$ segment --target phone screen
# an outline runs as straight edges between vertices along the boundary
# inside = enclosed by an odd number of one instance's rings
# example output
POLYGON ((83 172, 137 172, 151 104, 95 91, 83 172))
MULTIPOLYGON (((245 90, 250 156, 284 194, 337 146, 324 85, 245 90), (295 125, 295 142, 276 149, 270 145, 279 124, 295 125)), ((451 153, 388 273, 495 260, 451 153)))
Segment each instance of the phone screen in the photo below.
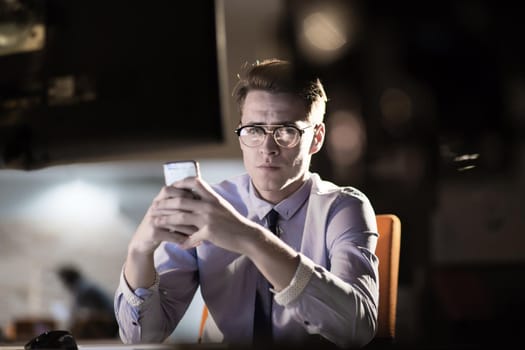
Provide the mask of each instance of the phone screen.
POLYGON ((191 160, 186 161, 173 161, 167 162, 163 164, 165 184, 169 186, 175 182, 190 176, 199 176, 199 166, 197 161, 191 160))

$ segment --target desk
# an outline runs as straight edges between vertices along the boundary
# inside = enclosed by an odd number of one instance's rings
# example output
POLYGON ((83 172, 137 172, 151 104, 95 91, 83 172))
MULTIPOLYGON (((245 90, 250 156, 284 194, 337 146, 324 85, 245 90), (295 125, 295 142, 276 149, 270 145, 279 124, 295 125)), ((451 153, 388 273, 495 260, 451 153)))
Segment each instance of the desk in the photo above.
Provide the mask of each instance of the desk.
MULTIPOLYGON (((109 342, 101 343, 103 342, 82 341, 78 341, 78 350, 191 350, 216 350, 227 349, 228 345, 218 344, 142 344, 128 345, 116 342, 115 343, 109 342)), ((11 345, 0 346, 0 350, 24 350, 24 344, 17 344, 11 345)))
MULTIPOLYGON (((173 345, 151 344, 134 345, 112 344, 78 344, 78 349, 81 350, 155 350, 180 349, 180 345, 173 345)), ((0 346, 0 350, 24 350, 24 343, 19 345, 0 346)))

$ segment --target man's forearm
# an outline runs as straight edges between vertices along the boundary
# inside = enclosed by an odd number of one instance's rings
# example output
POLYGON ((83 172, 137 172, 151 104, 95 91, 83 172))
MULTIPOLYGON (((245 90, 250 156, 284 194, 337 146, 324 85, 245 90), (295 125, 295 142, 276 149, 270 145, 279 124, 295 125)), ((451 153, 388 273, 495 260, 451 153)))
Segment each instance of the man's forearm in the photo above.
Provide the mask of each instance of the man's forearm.
POLYGON ((153 252, 148 254, 136 252, 132 249, 129 249, 124 268, 124 276, 129 286, 132 290, 136 290, 138 288, 149 288, 155 283, 156 273, 153 256, 153 252))
POLYGON ((297 252, 283 242, 273 234, 265 232, 258 232, 253 235, 244 235, 248 238, 243 243, 244 254, 253 261, 259 270, 268 280, 277 292, 289 285, 297 269, 299 262, 299 257, 297 252))

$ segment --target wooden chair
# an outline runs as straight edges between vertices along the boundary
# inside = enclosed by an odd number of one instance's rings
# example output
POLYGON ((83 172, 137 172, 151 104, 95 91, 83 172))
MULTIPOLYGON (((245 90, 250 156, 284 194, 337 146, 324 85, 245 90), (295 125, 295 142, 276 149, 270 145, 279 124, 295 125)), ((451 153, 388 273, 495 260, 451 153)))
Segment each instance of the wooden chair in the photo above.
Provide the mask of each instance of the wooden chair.
POLYGON ((380 214, 376 215, 379 237, 376 249, 376 254, 379 260, 379 293, 378 328, 376 338, 394 340, 396 331, 396 318, 399 264, 400 255, 401 225, 400 220, 396 215, 390 214, 380 214))
MULTIPOLYGON (((379 291, 378 328, 375 339, 377 341, 390 341, 395 340, 398 281, 399 262, 400 256, 401 226, 400 220, 396 215, 390 214, 380 214, 376 216, 379 236, 376 249, 376 254, 379 260, 379 291)), ((208 308, 204 306, 201 318, 199 333, 199 342, 201 342, 208 313, 208 308)))

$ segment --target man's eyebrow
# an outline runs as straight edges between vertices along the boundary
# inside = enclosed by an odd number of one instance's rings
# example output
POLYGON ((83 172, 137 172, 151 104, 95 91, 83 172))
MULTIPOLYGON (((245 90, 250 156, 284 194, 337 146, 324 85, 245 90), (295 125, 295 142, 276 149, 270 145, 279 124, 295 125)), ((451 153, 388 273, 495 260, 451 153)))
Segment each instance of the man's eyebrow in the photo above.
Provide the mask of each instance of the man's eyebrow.
POLYGON ((270 126, 273 125, 293 126, 297 126, 297 122, 287 121, 283 121, 285 122, 282 122, 274 124, 268 124, 261 122, 254 122, 243 124, 243 126, 249 125, 251 126, 270 125, 270 126))

